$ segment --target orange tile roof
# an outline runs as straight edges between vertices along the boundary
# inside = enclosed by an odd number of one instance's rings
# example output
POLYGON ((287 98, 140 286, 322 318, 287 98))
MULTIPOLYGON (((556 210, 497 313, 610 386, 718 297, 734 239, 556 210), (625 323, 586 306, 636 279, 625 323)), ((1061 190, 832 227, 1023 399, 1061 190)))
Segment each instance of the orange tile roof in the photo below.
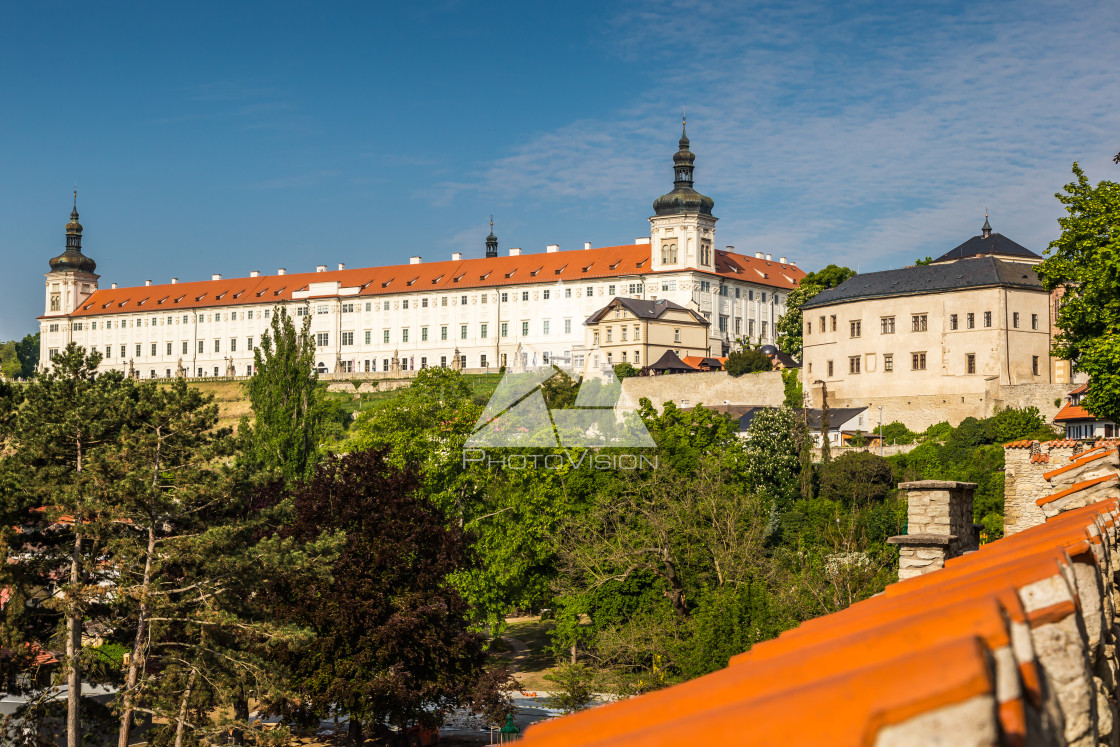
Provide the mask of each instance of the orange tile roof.
POLYGON ((1033 463, 1049 463, 1049 454, 1040 454, 1031 455, 1030 462, 1033 463))
POLYGON ((1056 493, 1040 498, 1035 501, 1037 505, 1042 506, 1090 487, 1110 481, 1115 481, 1120 480, 1120 475, 1112 474, 1076 483, 1072 486, 1056 493))
MULTIPOLYGON (((291 300, 293 292, 306 291, 311 283, 339 283, 342 288, 358 288, 355 298, 407 293, 465 290, 519 284, 566 282, 576 284, 582 281, 628 275, 650 275, 650 244, 637 244, 581 250, 489 258, 481 258, 319 272, 199 281, 98 290, 70 315, 76 317, 121 313, 168 312, 185 309, 279 303, 291 300)), ((722 251, 717 252, 715 275, 790 291, 806 273, 795 266, 722 251)), ((325 298, 339 295, 330 291, 325 298)))
POLYGON ((1094 450, 1080 454, 1071 457, 1072 463, 1047 472, 1043 474, 1043 479, 1050 480, 1054 477, 1082 466, 1088 463, 1108 456, 1114 452, 1114 450, 1102 450, 1094 449, 1094 450))
POLYGON ((1062 421, 1076 420, 1083 419, 1097 419, 1081 406, 1066 403, 1057 414, 1054 418, 1055 422, 1062 421))
POLYGON ((1033 440, 1022 440, 1018 441, 1014 441, 1003 445, 1005 449, 1012 448, 1030 448, 1034 442, 1033 440))

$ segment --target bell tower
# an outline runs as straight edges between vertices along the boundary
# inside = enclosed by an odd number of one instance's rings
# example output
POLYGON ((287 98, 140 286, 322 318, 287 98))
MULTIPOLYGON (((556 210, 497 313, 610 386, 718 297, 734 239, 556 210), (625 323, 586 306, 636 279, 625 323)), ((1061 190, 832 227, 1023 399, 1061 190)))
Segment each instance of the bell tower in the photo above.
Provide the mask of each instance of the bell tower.
POLYGON ((94 260, 81 252, 83 226, 78 221, 79 216, 76 206, 76 189, 74 195, 74 204, 66 230, 65 247, 63 253, 49 260, 50 270, 46 275, 44 316, 65 316, 72 312, 96 290, 99 276, 95 274, 96 264, 94 260))
POLYGON ((495 234, 493 228, 494 224, 492 214, 490 220, 490 234, 486 237, 485 244, 486 247, 485 252, 485 258, 493 258, 498 256, 498 238, 495 234))
POLYGON ((685 122, 682 117, 682 135, 678 144, 678 150, 674 155, 674 190, 657 198, 653 204, 655 215, 650 218, 651 232, 651 269, 655 271, 692 268, 714 272, 714 237, 716 218, 711 214, 715 201, 693 189, 693 176, 695 155, 690 151, 685 122))

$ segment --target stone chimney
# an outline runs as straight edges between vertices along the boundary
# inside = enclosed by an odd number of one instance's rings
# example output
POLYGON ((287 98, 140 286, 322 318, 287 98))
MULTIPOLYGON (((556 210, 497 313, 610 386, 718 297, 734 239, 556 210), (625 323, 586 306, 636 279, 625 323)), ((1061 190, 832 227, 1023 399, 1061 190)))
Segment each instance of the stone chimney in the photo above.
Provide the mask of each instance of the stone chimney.
POLYGON ((216 273, 211 275, 213 276, 211 277, 212 281, 218 281, 222 279, 222 275, 216 273))
POLYGON ((278 268, 277 275, 282 276, 286 274, 286 269, 284 268, 278 268))
POLYGON ((946 560, 977 549, 979 544, 978 526, 972 523, 975 483, 948 481, 925 480, 898 484, 900 489, 907 491, 907 534, 889 538, 887 542, 898 546, 900 551, 899 581, 943 568, 946 560))
POLYGON ((257 278, 260 276, 260 272, 257 270, 253 270, 251 271, 250 272, 250 278, 257 278))

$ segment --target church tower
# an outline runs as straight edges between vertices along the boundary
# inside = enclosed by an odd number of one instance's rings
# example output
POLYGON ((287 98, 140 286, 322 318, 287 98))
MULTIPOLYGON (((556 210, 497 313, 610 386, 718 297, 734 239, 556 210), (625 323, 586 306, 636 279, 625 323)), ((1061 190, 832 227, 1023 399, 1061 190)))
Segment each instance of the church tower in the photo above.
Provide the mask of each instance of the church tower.
POLYGON ((498 239, 493 230, 493 216, 490 217, 490 234, 486 237, 485 244, 486 245, 485 254, 485 258, 493 258, 498 256, 498 239))
POLYGON ((76 206, 76 189, 74 195, 74 205, 69 221, 66 225, 66 241, 63 253, 49 260, 50 270, 46 275, 44 316, 64 316, 72 312, 96 290, 99 276, 95 274, 96 262, 82 253, 81 245, 83 228, 78 220, 79 216, 76 206))
POLYGON ((651 230, 651 269, 655 271, 692 268, 714 272, 714 235, 716 218, 712 215, 714 200, 697 192, 693 187, 694 154, 690 150, 684 122, 682 119, 682 133, 678 150, 674 155, 674 190, 657 198, 653 204, 655 215, 650 218, 651 230))

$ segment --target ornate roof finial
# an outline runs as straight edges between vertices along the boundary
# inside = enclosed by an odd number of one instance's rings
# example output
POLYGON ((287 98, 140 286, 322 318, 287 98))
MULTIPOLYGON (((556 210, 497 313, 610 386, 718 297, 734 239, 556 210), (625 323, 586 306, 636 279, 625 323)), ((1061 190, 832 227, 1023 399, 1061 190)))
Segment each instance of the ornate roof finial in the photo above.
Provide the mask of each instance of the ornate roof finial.
POLYGON ((491 213, 490 218, 490 233, 486 238, 486 246, 485 257, 490 258, 497 257, 498 251, 498 239, 494 232, 493 228, 494 224, 493 217, 491 213))
POLYGON ((988 218, 989 218, 987 207, 985 213, 985 221, 982 227, 982 234, 981 234, 983 238, 990 238, 992 231, 988 218))

